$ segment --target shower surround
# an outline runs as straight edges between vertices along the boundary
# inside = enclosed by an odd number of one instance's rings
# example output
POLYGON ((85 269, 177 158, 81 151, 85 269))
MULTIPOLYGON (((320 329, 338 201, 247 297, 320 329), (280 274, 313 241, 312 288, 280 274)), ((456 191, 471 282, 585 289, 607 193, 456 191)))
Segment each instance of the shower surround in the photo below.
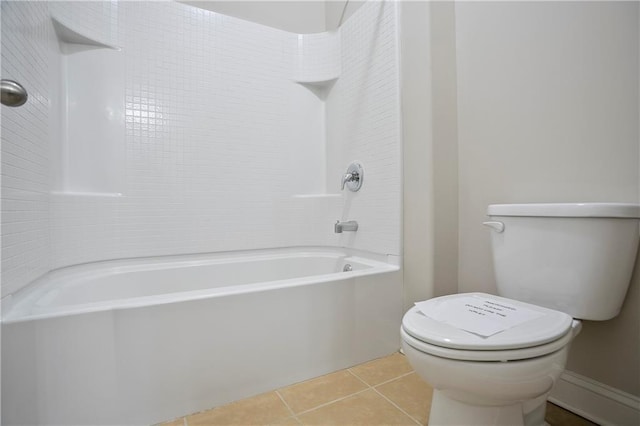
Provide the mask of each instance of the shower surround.
MULTIPOLYGON (((342 247, 399 264, 401 252, 401 154, 396 3, 367 2, 336 33, 294 34, 173 2, 2 2, 2 76, 20 81, 30 91, 30 102, 20 108, 2 110, 2 309, 10 308, 13 295, 50 271, 81 264, 111 260, 283 248, 342 247), (358 160, 366 167, 365 184, 358 193, 339 191, 340 178, 351 161, 358 160), (333 234, 333 223, 338 220, 357 220, 357 233, 333 234)), ((398 299, 388 298, 391 312, 400 311, 400 274, 394 272, 392 284, 398 299)), ((25 394, 20 401, 48 406, 47 397, 25 394)), ((389 349, 389 336, 380 337, 385 341, 366 356, 379 356, 389 349)), ((334 369, 348 366, 348 356, 325 362, 334 369)), ((292 373, 296 380, 323 373, 309 370, 292 373)), ((15 397, 10 384, 3 380, 3 399, 15 397)), ((7 359, 3 357, 3 369, 11 369, 7 359)))
POLYGON ((399 93, 395 4, 372 1, 344 24, 336 38, 333 34, 298 35, 173 2, 8 2, 2 2, 2 76, 18 79, 29 88, 33 101, 18 109, 3 108, 3 282, 2 297, 13 292, 49 270, 75 264, 108 259, 304 245, 341 245, 399 256, 400 250, 401 187, 399 93), (95 152, 73 151, 73 146, 92 144, 92 137, 72 144, 63 120, 70 107, 62 102, 61 82, 82 78, 94 86, 102 83, 63 67, 72 56, 101 51, 109 55, 123 85, 118 91, 122 104, 104 98, 70 108, 93 110, 97 124, 107 121, 121 125, 121 139, 108 141, 118 153, 108 158, 95 158, 95 152), (120 49, 96 48, 76 53, 61 54, 51 17, 77 32, 100 43, 120 49), (340 193, 339 180, 351 160, 360 160, 366 168, 367 180, 360 193, 340 193), (90 188, 91 177, 68 170, 79 162, 91 168, 113 168, 116 182, 99 182, 90 188), (361 225, 357 235, 335 236, 331 224, 338 219, 356 219, 361 225), (325 69, 329 54, 338 55, 339 68, 325 69))

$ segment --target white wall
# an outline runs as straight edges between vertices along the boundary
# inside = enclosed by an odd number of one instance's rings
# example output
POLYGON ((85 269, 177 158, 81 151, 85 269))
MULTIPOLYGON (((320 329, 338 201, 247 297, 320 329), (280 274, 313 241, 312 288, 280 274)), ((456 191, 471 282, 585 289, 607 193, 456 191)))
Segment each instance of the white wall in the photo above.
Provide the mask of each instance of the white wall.
POLYGON ((404 201, 403 205, 404 223, 404 274, 405 308, 409 308, 416 301, 456 292, 458 287, 458 169, 456 75, 455 24, 454 3, 450 2, 402 2, 401 6, 402 14, 401 36, 402 56, 402 93, 404 201))
POLYGON ((55 88, 58 82, 57 67, 57 44, 53 28, 49 19, 47 4, 39 2, 1 2, 2 28, 2 77, 19 81, 29 93, 29 101, 19 109, 2 106, 2 261, 2 293, 12 291, 36 278, 49 270, 51 263, 49 232, 49 206, 48 199, 50 176, 49 151, 55 126, 49 120, 53 113, 53 103, 56 96, 55 88))
POLYGON ((312 173, 324 164, 309 167, 309 176, 301 177, 296 165, 300 162, 296 155, 303 143, 324 144, 322 133, 313 131, 323 121, 321 103, 314 95, 293 81, 294 64, 298 53, 295 34, 177 3, 115 2, 115 25, 95 25, 95 21, 108 20, 112 16, 101 3, 58 3, 51 6, 54 14, 74 30, 100 40, 111 38, 122 50, 124 61, 125 128, 124 182, 120 197, 103 196, 98 189, 94 196, 61 193, 52 195, 52 247, 54 267, 106 259, 285 246, 328 244, 332 220, 325 217, 327 210, 338 205, 337 200, 327 200, 322 209, 305 209, 306 200, 292 198, 296 194, 314 191, 319 178, 312 173))
POLYGON ((360 7, 366 3, 365 1, 345 0, 329 0, 324 2, 325 6, 325 13, 326 17, 325 20, 326 30, 330 31, 336 29, 346 22, 360 7))
POLYGON ((355 220, 360 224, 357 232, 340 234, 338 245, 399 256, 402 250, 400 234, 401 220, 401 134, 398 62, 397 15, 397 4, 393 2, 368 2, 353 14, 341 27, 342 51, 342 73, 327 97, 327 186, 330 191, 339 191, 340 178, 345 173, 349 163, 355 160, 361 161, 365 170, 363 187, 357 192, 343 191, 344 203, 338 220, 355 220))
MULTIPOLYGON (((639 108, 639 8, 637 3, 460 3, 430 2, 429 14, 414 9, 413 14, 422 14, 422 25, 431 27, 428 34, 415 33, 423 42, 411 41, 414 50, 403 51, 403 63, 418 64, 415 59, 430 51, 431 118, 427 107, 406 97, 403 101, 405 128, 404 199, 405 231, 405 299, 407 304, 426 296, 456 292, 459 271, 459 291, 495 291, 488 232, 481 226, 488 203, 552 201, 619 201, 638 202, 640 189, 639 108), (407 133, 407 121, 416 113, 432 123, 431 129, 407 133), (424 236, 424 225, 433 220, 434 234, 424 236), (409 226, 411 217, 425 219, 416 226, 409 226), (455 229, 448 225, 447 217, 455 219, 455 229), (412 233, 423 235, 422 241, 412 233)), ((637 265, 623 310, 617 318, 604 322, 587 322, 574 343, 567 368, 589 378, 634 395, 640 395, 640 274, 637 265)), ((424 80, 412 85, 405 81, 405 91, 423 91, 424 80)))
POLYGON ((400 22, 402 102, 403 158, 403 262, 404 305, 406 311, 415 301, 429 299, 435 295, 435 251, 438 249, 434 235, 435 215, 434 149, 435 139, 432 130, 435 123, 432 118, 437 111, 434 107, 433 92, 438 89, 432 82, 432 78, 424 78, 432 75, 432 56, 430 30, 430 25, 425 25, 430 16, 430 5, 426 2, 404 2, 400 4, 401 18, 400 22))
MULTIPOLYGON (((638 63, 638 2, 577 2, 495 3, 456 3, 459 181, 459 291, 495 291, 488 232, 480 226, 489 203, 605 201, 639 202, 638 63)), ((572 350, 568 368, 586 376, 635 395, 640 395, 640 336, 638 276, 637 272, 620 318, 604 323, 586 323, 572 350)))
POLYGON ((325 2, 312 0, 304 1, 208 1, 189 0, 180 2, 226 15, 295 33, 318 33, 326 30, 325 19, 325 2))

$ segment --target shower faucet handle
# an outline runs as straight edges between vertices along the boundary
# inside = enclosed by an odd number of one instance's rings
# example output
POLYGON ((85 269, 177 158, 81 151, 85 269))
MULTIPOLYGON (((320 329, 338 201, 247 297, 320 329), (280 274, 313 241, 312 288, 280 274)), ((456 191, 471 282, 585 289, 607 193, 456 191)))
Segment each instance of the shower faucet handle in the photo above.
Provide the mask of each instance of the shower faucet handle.
POLYGON ((22 85, 15 81, 7 79, 2 79, 0 82, 0 87, 1 101, 2 105, 5 105, 11 107, 18 107, 27 102, 28 96, 27 92, 22 85))
POLYGON ((344 190, 345 186, 347 182, 359 181, 359 176, 357 172, 353 173, 345 173, 342 178, 341 183, 341 190, 344 190))
POLYGON ((354 192, 358 191, 361 187, 363 182, 364 169, 361 163, 355 161, 348 165, 348 168, 346 172, 342 177, 341 182, 341 190, 344 190, 345 186, 351 191, 354 192))

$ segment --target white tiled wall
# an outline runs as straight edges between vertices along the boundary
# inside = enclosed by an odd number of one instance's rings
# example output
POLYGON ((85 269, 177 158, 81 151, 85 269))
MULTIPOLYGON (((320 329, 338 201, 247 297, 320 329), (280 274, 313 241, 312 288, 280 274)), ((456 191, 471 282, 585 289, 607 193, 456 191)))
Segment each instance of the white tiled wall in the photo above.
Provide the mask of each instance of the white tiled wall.
MULTIPOLYGON (((63 172, 58 151, 64 147, 50 104, 46 89, 39 104, 10 112, 21 121, 15 125, 3 106, 3 209, 24 212, 3 216, 3 296, 50 269, 104 259, 303 245, 347 245, 383 253, 400 254, 400 206, 399 119, 395 38, 395 5, 372 2, 347 21, 341 36, 343 72, 326 103, 328 127, 327 159, 320 157, 307 170, 327 170, 326 192, 339 193, 338 182, 350 159, 362 160, 368 172, 362 192, 341 197, 299 198, 303 176, 296 152, 310 140, 317 140, 317 124, 324 121, 325 107, 321 99, 307 100, 304 107, 309 109, 309 124, 293 120, 291 99, 299 99, 301 87, 291 80, 298 58, 298 35, 172 2, 103 2, 3 3, 3 76, 7 75, 4 55, 12 54, 17 36, 6 24, 15 16, 29 15, 29 19, 39 19, 48 32, 36 50, 25 60, 42 62, 40 81, 48 81, 51 61, 43 60, 55 52, 50 24, 44 21, 49 12, 71 29, 102 42, 121 47, 125 65, 125 126, 124 181, 120 197, 100 195, 47 194, 59 180, 48 175, 63 172), (333 235, 333 223, 337 218, 358 220, 362 225, 358 235, 333 235), (20 155, 29 163, 19 163, 10 156, 11 149, 19 149, 21 138, 38 144, 20 155), (48 153, 49 133, 58 138, 50 143, 53 153, 48 153)), ((16 73, 35 73, 31 63, 20 63, 16 73)))
POLYGON ((4 2, 0 3, 2 20, 1 31, 2 55, 1 76, 21 83, 28 91, 29 101, 20 108, 1 107, 2 131, 2 264, 2 295, 7 294, 31 281, 49 270, 51 266, 51 256, 49 244, 49 210, 48 199, 50 175, 49 168, 50 127, 52 91, 57 82, 56 52, 57 48, 52 27, 48 18, 47 4, 43 2, 4 2))
POLYGON ((342 48, 342 72, 327 100, 327 149, 329 186, 336 183, 351 161, 358 160, 364 165, 365 172, 363 188, 357 193, 345 191, 345 200, 341 219, 359 221, 359 232, 342 234, 339 244, 360 249, 389 254, 401 255, 401 141, 399 95, 397 33, 397 6, 395 2, 379 2, 371 1, 364 4, 341 26, 342 48))
POLYGON ((321 82, 330 80, 339 77, 341 69, 341 39, 339 31, 333 31, 313 34, 301 34, 297 36, 297 55, 294 65, 294 80, 302 82, 321 82))

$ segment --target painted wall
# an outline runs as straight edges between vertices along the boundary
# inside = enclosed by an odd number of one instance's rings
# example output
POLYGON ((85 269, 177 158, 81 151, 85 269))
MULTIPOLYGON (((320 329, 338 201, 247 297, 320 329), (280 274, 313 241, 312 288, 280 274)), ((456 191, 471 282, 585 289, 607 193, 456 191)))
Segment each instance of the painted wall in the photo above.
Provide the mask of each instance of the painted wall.
MULTIPOLYGON (((430 39, 430 25, 425 25, 430 15, 430 5, 426 2, 402 2, 400 6, 400 27, 402 102, 403 158, 403 285, 405 310, 409 309, 415 301, 428 299, 435 296, 435 252, 438 248, 434 234, 435 187, 434 180, 434 151, 435 139, 432 130, 434 124, 433 93, 437 89, 430 78, 424 78, 432 75, 432 53, 430 39)), ((454 224, 457 230, 457 219, 454 224)))
MULTIPOLYGON (((638 60, 639 26, 637 2, 541 3, 456 3, 457 77, 459 176, 459 291, 495 291, 488 232, 481 226, 488 203, 607 201, 639 202, 638 60)), ((567 369, 635 395, 640 395, 640 320, 640 295, 637 272, 622 313, 617 319, 603 323, 585 323, 583 331, 575 341, 567 369)))
POLYGON ((325 31, 325 1, 306 1, 198 1, 194 1, 180 1, 183 3, 230 16, 295 33, 316 33, 325 31))
POLYGON ((361 7, 366 3, 365 1, 345 0, 330 0, 325 2, 325 22, 326 30, 330 31, 338 28, 343 24, 361 7))
POLYGON ((457 132, 455 18, 453 2, 401 2, 401 13, 403 154, 404 194, 403 213, 404 217, 403 246, 405 309, 411 307, 414 302, 436 296, 455 293, 458 287, 458 157, 457 132))
MULTIPOLYGON (((403 19, 403 62, 430 72, 431 104, 431 118, 428 105, 403 97, 404 142, 405 300, 407 305, 426 297, 464 291, 495 291, 489 235, 481 225, 488 204, 504 202, 617 201, 638 202, 640 189, 639 108, 639 8, 637 3, 465 3, 431 2, 428 15, 419 5, 402 4, 411 16, 403 19), (406 29, 416 15, 422 15, 422 27, 429 27, 428 33, 406 29), (431 130, 412 127, 412 114, 432 123, 431 130), (415 60, 430 50, 429 64, 415 60), (422 40, 406 42, 407 33, 422 40), (433 234, 426 232, 430 222, 433 234)), ((609 322, 587 322, 573 345, 568 369, 631 394, 640 396, 640 276, 637 265, 621 315, 609 322)), ((425 82, 411 83, 404 68, 405 92, 424 90, 425 82)))

